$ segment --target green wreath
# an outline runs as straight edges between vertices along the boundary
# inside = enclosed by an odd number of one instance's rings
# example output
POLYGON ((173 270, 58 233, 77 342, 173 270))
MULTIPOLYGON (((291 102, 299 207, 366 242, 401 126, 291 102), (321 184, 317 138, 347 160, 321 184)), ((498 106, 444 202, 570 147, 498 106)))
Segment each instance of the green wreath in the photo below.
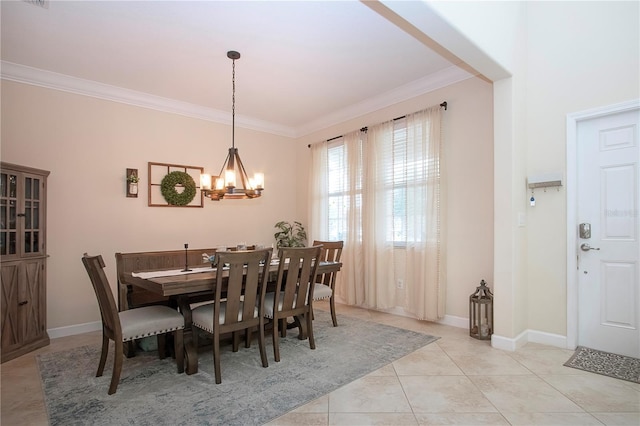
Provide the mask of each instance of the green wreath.
POLYGON ((196 186, 192 177, 187 173, 179 171, 169 172, 162 180, 161 185, 161 192, 165 200, 171 205, 184 206, 190 203, 194 198, 196 194, 196 186), (176 191, 176 185, 180 185, 185 188, 181 194, 176 191))

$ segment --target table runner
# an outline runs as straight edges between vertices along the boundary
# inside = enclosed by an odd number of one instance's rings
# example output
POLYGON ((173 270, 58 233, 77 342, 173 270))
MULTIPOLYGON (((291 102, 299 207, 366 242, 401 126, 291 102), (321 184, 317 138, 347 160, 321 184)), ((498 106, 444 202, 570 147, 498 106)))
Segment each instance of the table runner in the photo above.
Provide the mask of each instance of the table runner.
POLYGON ((161 277, 182 275, 214 271, 215 269, 210 266, 192 268, 188 271, 180 270, 162 270, 158 271, 138 272, 132 272, 131 276, 146 279, 161 277))
MULTIPOLYGON (((138 278, 147 279, 162 277, 175 276, 180 275, 191 274, 214 271, 217 269, 210 266, 206 266, 204 267, 196 267, 192 268, 188 271, 180 270, 161 270, 157 271, 137 272, 132 272, 131 275, 138 278)), ((279 259, 271 259, 271 265, 275 265, 279 263, 279 259)), ((222 269, 229 269, 226 267, 222 269)))

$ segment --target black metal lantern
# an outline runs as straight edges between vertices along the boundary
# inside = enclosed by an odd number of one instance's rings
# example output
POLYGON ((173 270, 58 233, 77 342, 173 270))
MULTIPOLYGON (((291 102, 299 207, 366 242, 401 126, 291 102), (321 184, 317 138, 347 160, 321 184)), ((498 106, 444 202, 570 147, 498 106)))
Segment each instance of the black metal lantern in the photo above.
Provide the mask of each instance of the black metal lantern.
POLYGON ((485 281, 481 280, 480 286, 477 287, 475 292, 469 296, 469 318, 470 336, 482 340, 489 340, 493 332, 493 294, 487 286, 485 281))

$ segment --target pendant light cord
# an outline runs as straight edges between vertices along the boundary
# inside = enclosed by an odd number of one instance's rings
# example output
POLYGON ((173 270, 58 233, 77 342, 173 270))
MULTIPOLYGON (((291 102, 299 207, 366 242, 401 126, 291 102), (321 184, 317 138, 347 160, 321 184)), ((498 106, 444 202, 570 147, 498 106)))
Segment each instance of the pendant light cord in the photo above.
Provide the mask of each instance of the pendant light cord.
POLYGON ((235 59, 233 59, 232 62, 232 148, 235 148, 235 59))

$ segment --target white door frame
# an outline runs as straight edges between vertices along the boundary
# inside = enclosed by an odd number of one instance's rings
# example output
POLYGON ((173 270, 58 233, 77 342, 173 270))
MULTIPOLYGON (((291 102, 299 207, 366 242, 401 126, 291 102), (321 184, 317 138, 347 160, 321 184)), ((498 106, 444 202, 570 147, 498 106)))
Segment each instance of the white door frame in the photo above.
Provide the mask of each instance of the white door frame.
POLYGON ((640 99, 634 100, 597 108, 568 114, 566 122, 567 140, 567 174, 566 178, 567 208, 567 337, 567 349, 576 349, 578 336, 578 269, 577 250, 577 178, 577 130, 578 122, 618 113, 640 109, 640 99))

